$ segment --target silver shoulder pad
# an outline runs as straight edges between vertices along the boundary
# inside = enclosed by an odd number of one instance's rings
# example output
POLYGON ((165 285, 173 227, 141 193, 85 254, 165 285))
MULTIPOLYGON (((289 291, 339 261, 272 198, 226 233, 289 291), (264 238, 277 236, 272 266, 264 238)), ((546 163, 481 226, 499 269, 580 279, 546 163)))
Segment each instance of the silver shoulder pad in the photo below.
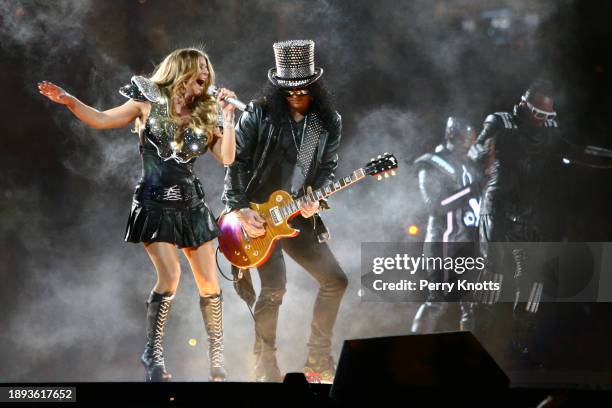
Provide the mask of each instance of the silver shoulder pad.
POLYGON ((149 79, 142 76, 133 76, 130 81, 135 85, 136 85, 143 95, 151 102, 158 102, 162 99, 162 95, 158 85, 153 82, 149 79))

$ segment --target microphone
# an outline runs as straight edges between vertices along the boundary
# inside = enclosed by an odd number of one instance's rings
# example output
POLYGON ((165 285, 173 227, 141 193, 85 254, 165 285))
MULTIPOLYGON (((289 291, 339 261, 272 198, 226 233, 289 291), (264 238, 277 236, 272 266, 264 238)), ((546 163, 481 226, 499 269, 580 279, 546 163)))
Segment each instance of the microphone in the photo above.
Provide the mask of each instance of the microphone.
MULTIPOLYGON (((229 97, 227 97, 223 99, 225 102, 229 103, 234 106, 238 109, 242 111, 252 112, 252 109, 249 107, 243 102, 235 98, 229 97)), ((207 89, 207 94, 215 97, 217 96, 219 91, 217 87, 213 85, 212 85, 207 89)))

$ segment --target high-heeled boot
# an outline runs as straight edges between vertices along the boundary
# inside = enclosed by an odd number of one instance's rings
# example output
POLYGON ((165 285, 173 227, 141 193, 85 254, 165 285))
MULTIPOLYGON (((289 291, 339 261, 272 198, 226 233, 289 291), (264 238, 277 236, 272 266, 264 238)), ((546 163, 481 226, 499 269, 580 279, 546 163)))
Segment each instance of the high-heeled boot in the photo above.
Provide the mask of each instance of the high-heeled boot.
POLYGON ((160 294, 152 291, 146 304, 147 314, 147 342, 141 357, 141 361, 145 368, 145 375, 146 381, 153 382, 162 382, 169 381, 172 377, 170 373, 166 372, 163 351, 163 343, 164 327, 167 320, 171 304, 174 294, 160 294))
POLYGON ((222 382, 226 380, 227 374, 224 367, 223 346, 222 294, 217 295, 200 297, 200 306, 206 330, 208 335, 209 347, 208 354, 210 365, 209 381, 222 382))

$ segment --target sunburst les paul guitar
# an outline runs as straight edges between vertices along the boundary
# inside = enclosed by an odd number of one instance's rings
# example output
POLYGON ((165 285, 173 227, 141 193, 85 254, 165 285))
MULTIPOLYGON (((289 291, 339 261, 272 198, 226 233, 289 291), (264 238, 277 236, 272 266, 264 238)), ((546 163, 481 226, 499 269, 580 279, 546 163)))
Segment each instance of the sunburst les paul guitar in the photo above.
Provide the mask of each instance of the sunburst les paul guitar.
POLYGON ((397 160, 392 154, 386 153, 372 160, 365 166, 356 170, 349 175, 295 199, 287 192, 280 190, 271 194, 267 202, 261 203, 251 203, 250 208, 259 213, 264 220, 265 235, 255 238, 249 237, 234 212, 225 213, 220 216, 218 222, 221 233, 218 239, 220 250, 231 264, 239 268, 246 268, 257 267, 263 264, 271 254, 275 244, 279 239, 293 237, 298 234, 299 230, 292 228, 288 222, 300 213, 300 205, 305 202, 314 202, 326 198, 339 191, 363 179, 368 175, 375 176, 380 180, 395 174, 395 170, 398 166, 397 160))

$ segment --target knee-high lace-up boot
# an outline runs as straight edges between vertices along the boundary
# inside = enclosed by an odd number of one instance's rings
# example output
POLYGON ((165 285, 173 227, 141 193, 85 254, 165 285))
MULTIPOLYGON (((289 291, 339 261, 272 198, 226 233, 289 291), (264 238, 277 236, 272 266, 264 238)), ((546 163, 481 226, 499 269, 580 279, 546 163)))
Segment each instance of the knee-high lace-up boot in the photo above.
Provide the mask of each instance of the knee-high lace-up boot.
POLYGON ((200 306, 208 338, 209 344, 208 354, 210 365, 209 381, 221 382, 226 380, 227 374, 224 367, 223 346, 222 294, 217 295, 200 297, 200 306))
POLYGON ((141 357, 141 361, 145 368, 145 373, 146 381, 152 381, 156 382, 163 381, 169 381, 172 377, 170 373, 166 372, 163 351, 163 341, 164 329, 174 294, 160 294, 152 291, 146 304, 147 312, 147 342, 143 353, 141 357))

